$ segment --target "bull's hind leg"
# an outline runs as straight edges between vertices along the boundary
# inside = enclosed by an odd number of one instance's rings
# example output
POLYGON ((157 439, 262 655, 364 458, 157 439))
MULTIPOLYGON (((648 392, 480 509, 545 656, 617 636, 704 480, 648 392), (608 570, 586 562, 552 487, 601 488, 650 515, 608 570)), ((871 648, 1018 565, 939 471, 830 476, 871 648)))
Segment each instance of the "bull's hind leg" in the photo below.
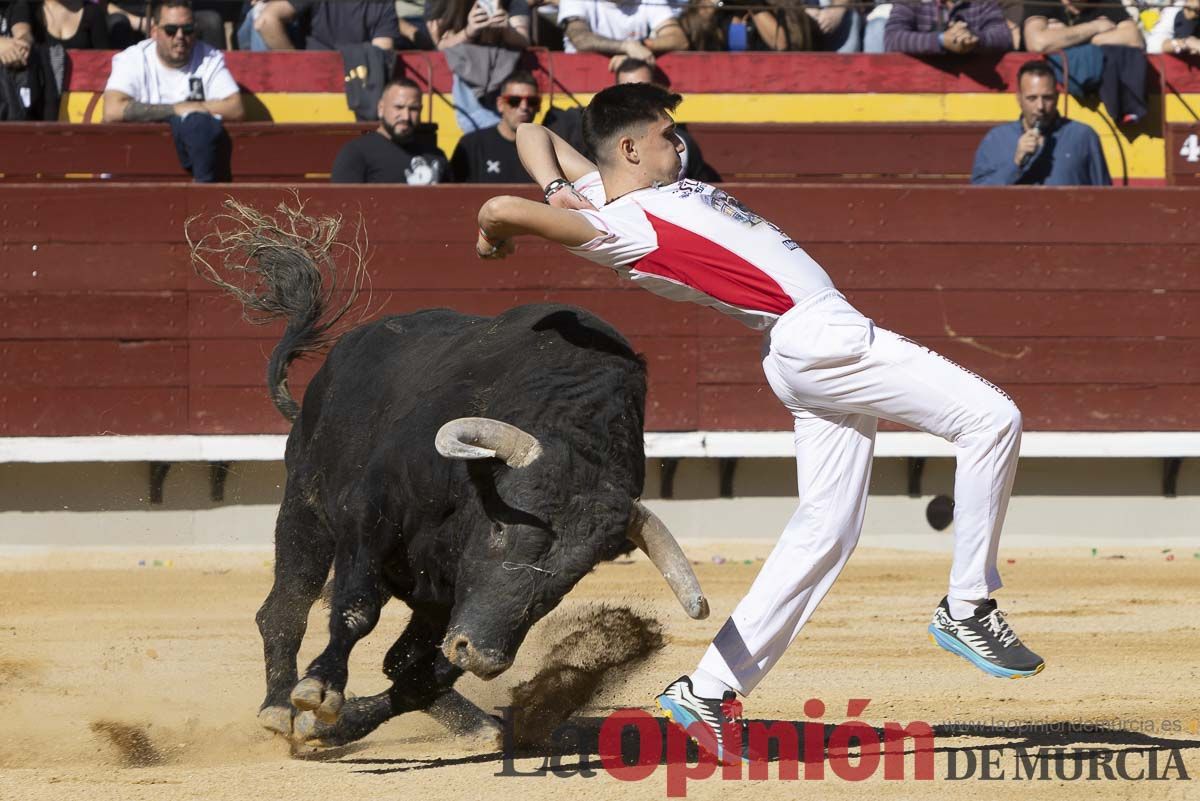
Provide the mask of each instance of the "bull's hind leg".
POLYGON ((266 672, 267 693, 259 714, 260 724, 285 736, 291 736, 294 711, 288 697, 297 680, 296 657, 306 629, 308 613, 321 591, 333 560, 333 541, 311 510, 298 500, 287 496, 282 505, 276 523, 274 579, 273 588, 255 617, 263 640, 266 672))
POLYGON ((378 621, 383 604, 390 595, 381 581, 378 556, 371 547, 375 540, 375 531, 351 532, 339 540, 335 559, 334 588, 329 621, 329 643, 319 656, 309 665, 304 678, 291 690, 290 701, 297 709, 312 711, 320 722, 331 724, 337 721, 344 702, 345 687, 348 679, 348 659, 355 644, 372 631, 378 621))

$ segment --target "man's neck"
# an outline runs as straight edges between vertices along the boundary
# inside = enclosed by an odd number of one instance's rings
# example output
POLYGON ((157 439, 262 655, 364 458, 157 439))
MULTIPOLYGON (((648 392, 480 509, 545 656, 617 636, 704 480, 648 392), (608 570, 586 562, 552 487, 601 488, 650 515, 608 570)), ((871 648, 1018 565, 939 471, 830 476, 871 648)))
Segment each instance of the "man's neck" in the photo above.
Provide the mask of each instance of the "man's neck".
POLYGON ((620 171, 606 171, 602 167, 600 171, 602 183, 605 189, 607 202, 612 202, 618 198, 633 192, 652 187, 654 182, 639 174, 620 171))
POLYGON ((504 121, 501 121, 496 127, 498 132, 503 139, 511 142, 515 142, 516 134, 515 130, 508 127, 504 121))

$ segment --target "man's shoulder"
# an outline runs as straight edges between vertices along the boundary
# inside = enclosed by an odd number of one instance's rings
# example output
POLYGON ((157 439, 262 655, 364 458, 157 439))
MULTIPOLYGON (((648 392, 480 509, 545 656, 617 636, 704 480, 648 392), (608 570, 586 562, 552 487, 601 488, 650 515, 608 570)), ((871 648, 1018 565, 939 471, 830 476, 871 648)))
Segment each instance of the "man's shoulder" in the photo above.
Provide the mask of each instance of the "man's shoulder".
POLYGON ((1075 138, 1098 141, 1099 137, 1092 127, 1084 123, 1069 119, 1063 121, 1060 129, 1062 133, 1075 138))
POLYGON ((1015 134, 1019 136, 1023 131, 1021 120, 1003 123, 990 128, 985 136, 985 139, 991 139, 1008 135, 1015 134))
POLYGON ((156 45, 153 39, 145 39, 115 53, 112 58, 113 65, 119 64, 124 65, 144 63, 148 51, 156 45))

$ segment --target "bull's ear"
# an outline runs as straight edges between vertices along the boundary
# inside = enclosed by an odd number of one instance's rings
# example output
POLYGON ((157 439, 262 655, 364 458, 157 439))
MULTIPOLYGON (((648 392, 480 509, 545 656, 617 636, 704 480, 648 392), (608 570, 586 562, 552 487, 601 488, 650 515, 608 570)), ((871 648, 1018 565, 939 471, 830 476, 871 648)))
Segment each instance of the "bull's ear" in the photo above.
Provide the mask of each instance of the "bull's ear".
POLYGON ((447 458, 472 460, 476 459, 499 458, 512 468, 526 468, 541 456, 542 449, 538 440, 518 427, 494 419, 466 417, 449 421, 440 428, 435 439, 435 445, 439 453, 447 458))

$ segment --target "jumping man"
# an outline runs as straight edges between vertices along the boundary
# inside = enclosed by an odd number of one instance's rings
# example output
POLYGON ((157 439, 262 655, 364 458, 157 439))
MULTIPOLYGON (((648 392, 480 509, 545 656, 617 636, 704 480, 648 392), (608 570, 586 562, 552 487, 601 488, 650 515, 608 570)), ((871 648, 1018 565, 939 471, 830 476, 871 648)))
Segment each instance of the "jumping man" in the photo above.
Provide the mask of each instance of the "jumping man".
POLYGON ((704 722, 710 736, 700 743, 722 760, 723 703, 752 692, 804 626, 839 574, 858 540, 863 520, 878 418, 886 419, 943 437, 957 447, 955 540, 948 594, 935 609, 929 630, 936 643, 996 677, 1027 677, 1042 671, 1043 660, 1023 645, 989 595, 1002 586, 996 565, 999 538, 1019 456, 1022 417, 1010 398, 995 386, 924 347, 873 324, 848 303, 819 264, 781 230, 714 186, 679 178, 681 144, 670 115, 682 98, 650 83, 608 87, 593 98, 584 116, 584 137, 598 162, 594 165, 544 127, 526 124, 517 131, 518 150, 528 172, 546 191, 547 205, 509 196, 491 198, 479 211, 478 255, 499 259, 513 252, 512 237, 529 233, 561 244, 579 256, 611 268, 659 296, 709 306, 768 334, 763 368, 771 388, 793 416, 800 504, 751 587, 714 639, 695 671, 669 684, 656 701, 682 727, 704 722))

